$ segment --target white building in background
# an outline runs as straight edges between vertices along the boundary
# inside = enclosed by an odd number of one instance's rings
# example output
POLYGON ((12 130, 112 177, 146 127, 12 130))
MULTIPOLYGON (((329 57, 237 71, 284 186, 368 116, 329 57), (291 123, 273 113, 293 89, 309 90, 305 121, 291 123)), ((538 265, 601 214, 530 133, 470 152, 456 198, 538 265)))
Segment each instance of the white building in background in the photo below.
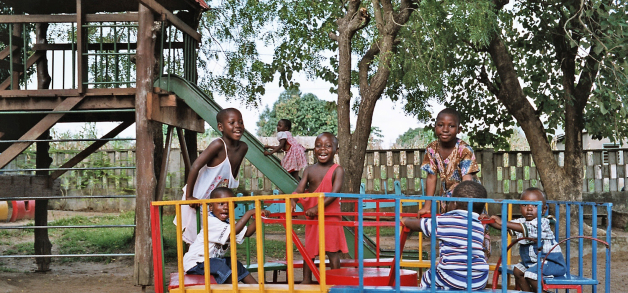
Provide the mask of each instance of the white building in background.
MULTIPOLYGON (((598 139, 594 139, 587 131, 583 131, 583 135, 582 139, 583 143, 583 149, 586 150, 612 149, 619 149, 628 148, 628 139, 625 139, 621 142, 613 142, 608 138, 598 139)), ((565 150, 565 139, 564 134, 560 134, 562 135, 558 135, 554 138, 555 148, 557 150, 565 150)))
MULTIPOLYGON (((621 149, 628 149, 628 139, 625 139, 620 142, 613 142, 608 138, 598 139, 594 139, 587 131, 583 131, 582 139, 583 145, 583 150, 619 150, 617 154, 617 161, 618 165, 614 165, 610 166, 610 173, 611 178, 617 178, 618 180, 618 188, 623 191, 625 184, 626 186, 625 178, 618 178, 617 177, 617 168, 624 168, 625 174, 628 174, 628 165, 624 165, 624 151, 621 149)), ((555 151, 556 150, 565 150, 565 140, 564 133, 555 137, 553 141, 555 151)), ((604 165, 609 165, 609 152, 604 151, 602 160, 604 165)), ((585 163, 592 166, 591 157, 587 155, 587 160, 589 160, 585 163)), ((596 169, 599 177, 601 177, 601 169, 596 169)), ((608 184, 608 178, 604 179, 604 185, 608 184)))

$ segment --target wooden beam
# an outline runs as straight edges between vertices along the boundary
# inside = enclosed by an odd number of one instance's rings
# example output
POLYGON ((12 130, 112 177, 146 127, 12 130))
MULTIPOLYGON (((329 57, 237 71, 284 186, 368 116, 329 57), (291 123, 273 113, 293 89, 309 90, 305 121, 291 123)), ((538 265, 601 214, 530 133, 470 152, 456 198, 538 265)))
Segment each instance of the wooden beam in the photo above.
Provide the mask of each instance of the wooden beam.
MULTIPOLYGON (((10 70, 11 67, 10 62, 9 60, 0 60, 0 69, 5 70, 10 70)), ((17 72, 22 73, 24 70, 24 65, 20 63, 13 63, 13 72, 17 72)))
POLYGON ((171 22, 177 28, 186 33, 199 42, 201 41, 201 35, 194 29, 188 25, 168 10, 154 0, 139 0, 139 2, 149 8, 150 10, 159 15, 165 15, 167 20, 171 22))
MULTIPOLYGON (((38 111, 53 110, 65 97, 55 97, 53 96, 34 99, 33 98, 23 99, 4 99, 0 98, 0 108, 3 111, 38 111)), ((81 104, 74 108, 74 110, 110 109, 135 109, 135 95, 129 95, 101 96, 87 96, 81 104)))
POLYGON ((1 90, 4 83, 0 87, 0 98, 23 98, 50 97, 61 96, 59 97, 77 96, 79 95, 78 90, 74 89, 68 89, 60 90, 62 89, 40 90, 1 90))
MULTIPOLYGON (((27 59, 27 63, 26 65, 28 69, 42 57, 46 54, 43 52, 37 51, 39 52, 36 52, 27 59)), ((9 78, 0 84, 0 96, 3 96, 2 91, 9 87, 11 82, 11 78, 9 76, 9 78)), ((23 72, 20 72, 19 75, 23 75, 23 72)), ((13 91, 17 91, 19 90, 15 90, 13 91)))
POLYGON ((0 15, 0 23, 70 23, 76 21, 76 16, 71 14, 55 15, 45 15, 35 14, 33 15, 0 15))
MULTIPOLYGON (((190 170, 191 168, 191 162, 190 157, 188 151, 187 144, 184 135, 183 130, 180 128, 176 128, 181 150, 184 162, 185 170, 190 170)), ((187 173, 185 177, 186 179, 187 177, 187 173)))
POLYGON ((154 93, 148 93, 146 98, 147 102, 147 119, 159 122, 165 124, 190 130, 201 133, 204 132, 204 120, 199 117, 188 105, 171 98, 175 97, 171 95, 162 95, 154 93))
MULTIPOLYGON (((0 52, 0 60, 3 59, 7 58, 10 54, 9 47, 7 46, 6 48, 1 51, 0 52)), ((17 46, 13 46, 13 51, 17 50, 18 48, 17 46)))
MULTIPOLYGON (((89 146, 62 165, 60 168, 71 168, 93 153, 101 147, 105 145, 109 141, 96 141, 89 146)), ((135 122, 133 121, 125 121, 120 124, 108 133, 101 138, 103 139, 113 138, 126 129, 135 122)), ((52 181, 58 178, 62 175, 68 171, 66 170, 58 170, 53 172, 50 176, 52 181)))
POLYGON ((21 35, 14 35, 10 36, 8 35, 8 31, 0 31, 0 42, 2 42, 5 44, 9 44, 9 39, 11 36, 11 42, 12 40, 13 44, 23 44, 23 37, 22 39, 21 35))
MULTIPOLYGON (((0 15, 0 23, 74 23, 78 20, 76 14, 43 15, 37 14, 33 14, 29 15, 0 15)), ((88 22, 137 22, 138 14, 134 12, 118 14, 89 14, 85 15, 85 20, 88 22)))
MULTIPOLYGON (((51 89, 49 90, 0 90, 0 98, 19 98, 42 97, 71 97, 79 95, 78 90, 74 89, 51 89)), ((85 96, 118 96, 135 95, 137 89, 133 88, 95 88, 86 90, 85 96)))
MULTIPOLYGON (((34 140, 40 137, 43 133, 49 129, 65 115, 63 114, 53 114, 55 113, 47 115, 20 138, 20 140, 34 140)), ((25 142, 20 143, 14 143, 3 152, 0 155, 0 168, 3 168, 21 153, 29 147, 33 143, 25 142)), ((83 97, 72 97, 65 100, 56 107, 53 111, 65 111, 70 110, 75 107, 78 103, 82 101, 83 97)))
POLYGON ((167 130, 166 140, 164 149, 163 154, 161 167, 159 176, 157 184, 156 196, 154 200, 159 201, 163 200, 163 196, 165 189, 165 184, 167 179, 168 169, 168 165, 169 157, 171 150, 172 137, 174 128, 173 126, 169 126, 167 130))

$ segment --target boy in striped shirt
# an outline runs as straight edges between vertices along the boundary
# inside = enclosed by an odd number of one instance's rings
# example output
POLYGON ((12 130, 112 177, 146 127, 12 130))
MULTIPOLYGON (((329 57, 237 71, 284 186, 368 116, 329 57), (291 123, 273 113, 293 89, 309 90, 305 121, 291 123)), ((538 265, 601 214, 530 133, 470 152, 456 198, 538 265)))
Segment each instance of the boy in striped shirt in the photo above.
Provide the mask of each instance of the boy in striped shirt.
MULTIPOLYGON (((439 240, 440 258, 436 263, 435 274, 435 282, 434 286, 438 289, 446 290, 450 289, 467 290, 467 263, 471 262, 472 290, 480 290, 485 288, 488 278, 489 268, 482 247, 484 240, 484 228, 478 217, 484 209, 484 203, 473 203, 473 212, 469 215, 466 202, 456 202, 450 201, 447 205, 446 213, 436 216, 436 224, 432 223, 432 218, 402 218, 402 223, 412 230, 423 232, 426 237, 431 237, 432 232, 436 233, 435 237, 439 240), (468 216, 472 216, 472 248, 467 247, 468 216), (467 259, 467 249, 473 250, 471 260, 467 259)), ((455 187, 452 197, 487 198, 487 192, 481 184, 471 181, 464 181, 455 187)), ((431 278, 432 270, 430 269, 423 274, 421 281, 420 288, 425 289, 431 287, 431 278)))

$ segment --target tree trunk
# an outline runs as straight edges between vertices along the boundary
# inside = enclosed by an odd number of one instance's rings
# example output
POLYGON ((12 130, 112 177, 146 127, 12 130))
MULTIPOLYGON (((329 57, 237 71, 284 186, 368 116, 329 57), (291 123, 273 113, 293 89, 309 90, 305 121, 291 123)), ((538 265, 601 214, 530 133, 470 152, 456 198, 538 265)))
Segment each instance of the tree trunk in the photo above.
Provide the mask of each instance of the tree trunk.
POLYGON ((359 192, 364 165, 366 150, 371 130, 373 113, 377 102, 385 90, 390 74, 390 69, 393 53, 396 46, 394 41, 399 31, 408 20, 410 15, 416 8, 416 4, 408 0, 401 1, 398 12, 394 11, 391 0, 373 1, 376 24, 380 37, 363 56, 358 66, 360 100, 355 131, 351 133, 350 125, 351 105, 351 58, 352 50, 351 42, 356 32, 364 28, 371 21, 366 8, 360 7, 362 1, 352 0, 348 3, 346 15, 337 21, 338 27, 338 36, 332 34, 331 37, 338 42, 338 123, 339 155, 341 164, 345 170, 345 180, 342 192, 353 193, 359 192), (379 57, 375 74, 369 76, 375 57, 379 57))
POLYGON ((556 200, 578 201, 582 200, 583 172, 583 151, 582 142, 583 116, 584 106, 591 92, 592 82, 597 72, 593 70, 596 65, 590 65, 588 70, 583 73, 588 75, 582 78, 578 86, 574 88, 575 72, 575 54, 569 51, 570 47, 557 47, 558 55, 562 64, 565 107, 565 167, 560 167, 553 153, 542 123, 534 108, 524 94, 512 61, 507 49, 497 34, 487 49, 494 63, 501 82, 500 87, 497 92, 497 97, 521 126, 531 147, 532 156, 540 176, 543 187, 549 198, 556 200))
MULTIPOLYGON (((36 255, 50 255, 51 251, 52 245, 49 239, 48 229, 35 229, 34 234, 35 238, 34 247, 36 255)), ((48 72, 48 61, 45 53, 37 63, 37 75, 38 89, 49 89, 51 78, 48 72)), ((49 168, 53 159, 49 156, 49 142, 36 142, 36 168, 49 168)), ((48 200, 35 200, 35 226, 47 226, 48 219, 47 212, 48 200)), ((36 26, 36 44, 47 44, 46 35, 49 23, 38 23, 36 26)), ((50 266, 51 258, 46 257, 42 258, 36 258, 37 272, 45 272, 50 270, 50 266)), ((50 132, 47 131, 38 139, 50 139, 50 132)), ((38 171, 36 175, 48 175, 48 171, 38 171)))

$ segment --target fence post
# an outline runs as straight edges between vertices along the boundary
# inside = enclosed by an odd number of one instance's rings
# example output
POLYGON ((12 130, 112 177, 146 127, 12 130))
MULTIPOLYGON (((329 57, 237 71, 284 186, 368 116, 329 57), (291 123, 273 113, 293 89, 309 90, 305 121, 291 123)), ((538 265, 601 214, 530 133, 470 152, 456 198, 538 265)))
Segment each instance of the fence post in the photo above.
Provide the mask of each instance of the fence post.
MULTIPOLYGON (((492 199, 502 198, 503 196, 497 195, 496 191, 497 177, 494 161, 494 149, 490 148, 482 150, 482 161, 480 162, 481 166, 482 184, 485 188, 487 190, 488 198, 494 198, 492 199)), ((499 214, 499 207, 494 207, 495 209, 489 205, 489 214, 499 214)))

